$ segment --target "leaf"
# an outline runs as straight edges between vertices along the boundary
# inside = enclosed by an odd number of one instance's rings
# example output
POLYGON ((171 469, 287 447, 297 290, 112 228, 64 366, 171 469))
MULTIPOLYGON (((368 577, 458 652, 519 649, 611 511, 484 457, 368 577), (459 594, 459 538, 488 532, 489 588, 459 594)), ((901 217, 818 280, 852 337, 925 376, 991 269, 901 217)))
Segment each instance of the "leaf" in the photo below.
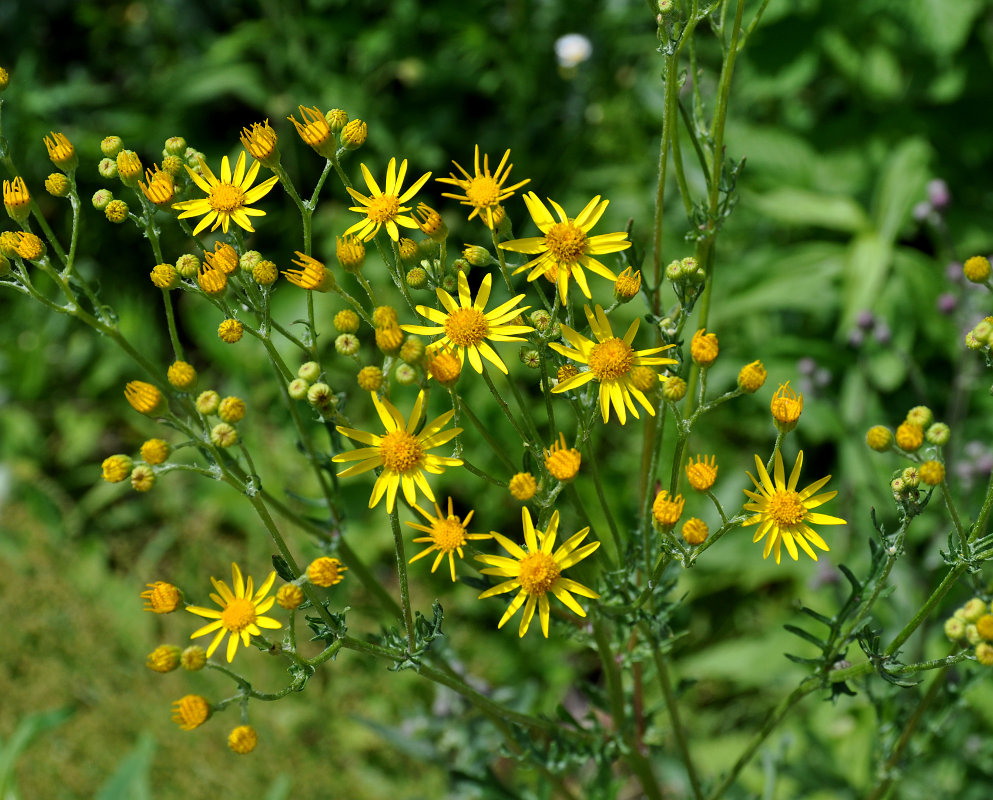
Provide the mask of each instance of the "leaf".
POLYGON ((784 186, 763 194, 749 197, 750 204, 764 215, 789 226, 810 226, 851 233, 855 233, 868 227, 870 220, 860 205, 846 195, 829 194, 797 187, 784 186))
POLYGON ((149 774, 156 745, 154 739, 150 734, 144 733, 130 753, 123 758, 114 773, 96 794, 95 800, 151 800, 152 796, 149 780, 149 774))
POLYGON ((822 650, 825 648, 825 643, 809 632, 792 624, 786 624, 782 627, 789 632, 813 644, 817 647, 822 650))

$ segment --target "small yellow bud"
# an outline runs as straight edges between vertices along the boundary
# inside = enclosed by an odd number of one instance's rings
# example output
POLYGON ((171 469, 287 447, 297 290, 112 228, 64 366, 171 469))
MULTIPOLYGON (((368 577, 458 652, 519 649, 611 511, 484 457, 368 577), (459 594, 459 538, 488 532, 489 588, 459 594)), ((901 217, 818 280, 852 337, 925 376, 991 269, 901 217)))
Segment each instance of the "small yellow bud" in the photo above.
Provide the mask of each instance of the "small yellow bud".
POLYGON ((620 273, 615 281, 614 288, 614 297, 620 303, 627 303, 639 294, 641 287, 641 274, 640 270, 634 270, 629 266, 620 273))
POLYGON ((768 373, 761 362, 757 360, 742 367, 738 374, 737 383, 738 387, 744 392, 749 393, 753 393, 763 386, 768 373))
POLYGON ((357 378, 357 382, 360 388, 366 391, 377 391, 382 387, 383 381, 383 374, 381 369, 376 366, 365 366, 359 372, 357 378))
POLYGON ((940 484, 944 481, 945 473, 945 467, 940 461, 929 460, 920 465, 919 470, 920 481, 929 486, 936 486, 940 484))
POLYGON ((659 376, 654 370, 649 367, 643 366, 636 366, 631 369, 630 377, 633 387, 644 393, 655 389, 659 382, 659 376))
POLYGON ((142 492, 146 492, 150 490, 154 487, 156 480, 156 476, 151 466, 139 464, 133 468, 130 478, 132 487, 135 491, 142 492))
POLYGON ((30 215, 31 196, 23 179, 19 175, 11 181, 4 180, 2 186, 3 202, 8 215, 19 224, 23 224, 30 215))
POLYGON ((297 372, 297 376, 310 384, 318 380, 322 371, 320 364, 315 361, 308 361, 300 366, 297 372))
POLYGON ((198 396, 195 404, 198 412, 202 415, 207 416, 215 414, 220 404, 220 396, 215 390, 206 390, 198 396))
POLYGON ((422 232, 436 242, 443 242, 447 238, 448 230, 443 220, 438 212, 424 203, 420 201, 413 216, 415 221, 422 232))
POLYGON ((183 669, 187 671, 197 671, 203 669, 206 664, 207 657, 205 649, 201 646, 197 645, 192 645, 187 647, 181 652, 180 663, 183 669))
POLYGON ((709 533, 708 525, 702 520, 693 516, 684 523, 681 530, 683 539, 690 545, 697 545, 703 543, 706 539, 709 533))
POLYGON ((252 273, 253 280, 261 286, 266 287, 271 286, 278 279, 278 269, 272 261, 268 260, 262 260, 253 268, 252 273))
POLYGON ((445 388, 452 388, 457 382, 461 374, 462 363, 452 351, 444 347, 434 347, 426 349, 423 364, 427 374, 445 388))
POLYGON ((391 355, 396 354, 402 345, 404 337, 404 334, 396 324, 392 324, 382 327, 377 327, 375 331, 375 339, 376 345, 384 354, 391 355))
POLYGON ((298 122, 292 115, 288 118, 293 124, 300 138, 320 155, 329 159, 334 157, 336 148, 334 140, 331 135, 331 129, 326 119, 316 106, 311 108, 299 106, 298 110, 304 122, 298 122))
POLYGON ((784 433, 791 431, 795 428, 803 409, 803 394, 796 392, 789 387, 789 380, 785 384, 781 384, 771 400, 770 407, 777 430, 784 433))
POLYGON ((924 434, 923 430, 920 426, 910 422, 904 422, 896 429, 895 440, 898 446, 906 452, 913 452, 920 448, 923 443, 924 438, 924 434))
POLYGON ((176 361, 168 368, 167 375, 168 382, 175 388, 182 391, 188 391, 194 387, 198 376, 196 371, 192 365, 184 361, 176 361))
POLYGON ((23 231, 17 233, 18 240, 16 248, 17 254, 25 260, 34 261, 43 257, 46 251, 45 244, 39 237, 32 233, 23 231))
POLYGON ((197 278, 197 282, 201 290, 208 296, 215 297, 224 293, 227 285, 227 278, 225 274, 219 270, 206 267, 202 267, 198 273, 197 278))
POLYGON ((146 665, 149 669, 159 673, 167 673, 172 671, 179 667, 180 663, 181 651, 179 647, 172 645, 160 645, 147 656, 146 665))
POLYGON ((240 725, 231 731, 228 738, 228 746, 235 754, 247 754, 251 752, 256 748, 258 739, 255 729, 248 725, 240 725))
POLYGON ((141 458, 147 463, 153 465, 157 465, 165 462, 169 456, 170 448, 167 442, 161 439, 153 438, 143 443, 140 449, 141 458))
POLYGON ((143 174, 143 166, 138 156, 134 151, 126 150, 121 150, 116 157, 116 163, 118 172, 118 176, 123 184, 131 188, 136 188, 143 174))
POLYGON ((681 494, 670 498, 669 491, 661 490, 653 502, 653 517, 656 525, 662 529, 671 529, 678 521, 682 514, 685 501, 681 494))
POLYGON ((341 143, 344 148, 348 150, 356 150, 364 144, 367 138, 368 131, 366 123, 358 118, 347 123, 342 130, 340 136, 341 143))
POLYGON ((428 273, 423 267, 413 267, 405 274, 405 280, 409 288, 414 289, 421 289, 428 285, 428 273))
POLYGON ((218 337, 224 342, 228 344, 232 344, 241 340, 244 330, 243 324, 238 319, 230 318, 222 321, 218 327, 218 337))
POLYGON ((343 269, 352 274, 357 274, 362 268, 366 255, 365 244, 355 236, 345 236, 336 238, 336 257, 343 269))
POLYGON ((276 601, 279 606, 287 610, 292 610, 298 608, 302 603, 304 599, 304 594, 300 586, 293 584, 285 584, 276 592, 276 601))
POLYGON ((688 481, 693 489, 700 492, 706 492, 711 488, 715 482, 718 470, 716 463, 716 456, 709 456, 709 462, 707 458, 697 455, 697 460, 695 463, 691 459, 685 467, 688 481))
POLYGON ((164 403, 162 394, 156 386, 143 381, 134 380, 129 382, 125 388, 125 398, 134 409, 140 413, 148 415, 153 415, 163 407, 164 403))
POLYGON ((203 724, 210 716, 212 712, 211 706, 204 697, 197 695, 187 695, 173 703, 173 721, 183 730, 192 730, 203 724))
POLYGON ((975 597, 969 600, 961 609, 962 613, 962 619, 967 623, 977 623, 979 619, 989 612, 989 607, 981 598, 975 597))
POLYGON ((490 252, 486 248, 476 245, 466 245, 462 252, 463 257, 471 265, 477 267, 486 267, 495 262, 490 252))
POLYGON ((230 423, 236 423, 241 421, 247 413, 247 407, 244 401, 240 398, 233 396, 229 396, 220 401, 217 414, 223 422, 230 423))
POLYGON ((333 324, 336 330, 340 333, 355 333, 359 330, 360 319, 357 313, 349 309, 345 309, 336 313, 333 319, 333 324))
POLYGON ((966 278, 973 283, 983 283, 988 280, 991 274, 991 265, 988 259, 982 256, 973 256, 965 261, 963 265, 963 271, 966 278))
POLYGON ((106 157, 113 159, 120 153, 123 148, 123 140, 118 136, 106 136, 101 142, 100 147, 102 154, 106 157))
POLYGON ((323 263, 299 251, 295 251, 298 258, 292 261, 303 269, 297 270, 285 270, 281 273, 289 282, 301 288, 312 291, 325 292, 331 291, 337 285, 334 276, 323 263))
POLYGON ((227 448, 233 446, 238 443, 239 439, 237 430, 231 425, 225 422, 220 422, 211 429, 210 436, 211 442, 218 447, 223 448, 227 448))
POLYGON ((687 385, 684 379, 677 376, 669 376, 663 379, 662 388, 662 393, 666 400, 673 403, 678 402, 685 397, 687 390, 687 385))
POLYGON ((56 166, 65 171, 70 171, 76 168, 78 162, 73 145, 62 133, 51 132, 49 136, 44 137, 44 142, 50 159, 56 166))
POLYGON ((108 202, 104 209, 104 213, 107 220, 115 224, 123 223, 128 218, 129 210, 127 205, 123 200, 115 199, 108 202))
POLYGON ((314 585, 326 588, 340 583, 343 578, 343 574, 348 568, 342 565, 341 561, 337 558, 324 556, 316 559, 307 567, 307 579, 314 585))
POLYGON ((105 459, 102 463, 102 476, 104 481, 111 483, 116 483, 121 482, 128 478, 133 468, 133 464, 132 460, 129 456, 121 454, 115 454, 105 459))
POLYGON ((183 254, 177 260, 175 265, 177 270, 182 277, 188 279, 193 279, 197 277, 201 268, 201 262, 197 257, 191 254, 183 254))
POLYGON ((146 586, 150 587, 139 595, 146 603, 143 610, 159 614, 171 613, 177 609, 181 602, 181 596, 177 587, 164 581, 157 581, 146 586))
POLYGON ((69 194, 71 189, 71 184, 69 179, 62 173, 52 173, 46 179, 44 184, 47 191, 54 197, 63 198, 69 194))
POLYGON ((150 273, 150 277, 153 285, 163 290, 168 290, 176 288, 180 283, 180 277, 178 272, 172 264, 157 264, 150 273))
POLYGON ((693 336, 691 342, 691 355, 694 361, 701 366, 706 367, 710 366, 716 359, 719 352, 718 339, 716 335, 712 333, 705 333, 705 329, 700 329, 693 336))
POLYGON ((342 109, 334 108, 325 113, 325 118, 329 125, 332 132, 336 135, 342 131, 349 120, 347 112, 342 109))
POLYGON ((397 325, 399 321, 398 313, 394 307, 390 306, 380 306, 375 308, 372 314, 372 320, 375 327, 385 327, 391 325, 397 325))
POLYGON ((422 359, 426 349, 423 341, 418 337, 410 334, 406 338, 400 350, 399 354, 402 361, 409 365, 417 365, 422 359))
POLYGON ((280 156, 277 146, 278 137, 266 119, 263 123, 253 123, 251 128, 243 128, 240 138, 243 146, 250 155, 265 166, 271 168, 279 164, 280 156))
POLYGON ((881 425, 877 425, 870 428, 866 435, 866 442, 870 449, 879 452, 884 452, 888 450, 892 447, 894 439, 893 434, 887 427, 881 425))
POLYGON ((564 483, 572 480, 577 475, 581 465, 581 453, 573 448, 568 448, 565 441, 564 434, 560 433, 558 442, 554 442, 545 452, 544 466, 551 476, 564 483))
POLYGON ((917 406, 908 411, 905 421, 916 425, 923 429, 925 429, 932 424, 934 417, 932 410, 926 406, 917 406))
POLYGON ((538 486, 536 479, 530 472, 517 473, 510 479, 508 488, 513 497, 520 501, 525 502, 531 499, 536 494, 538 486))

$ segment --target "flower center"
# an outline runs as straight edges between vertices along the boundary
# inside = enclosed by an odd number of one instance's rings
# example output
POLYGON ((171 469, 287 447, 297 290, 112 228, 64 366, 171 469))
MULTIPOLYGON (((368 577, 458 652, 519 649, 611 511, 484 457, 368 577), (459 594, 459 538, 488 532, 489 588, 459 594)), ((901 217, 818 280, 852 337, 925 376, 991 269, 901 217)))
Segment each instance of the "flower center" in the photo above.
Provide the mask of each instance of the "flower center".
POLYGON ((399 213, 399 201, 398 196, 385 194, 370 198, 371 202, 367 207, 366 211, 368 219, 376 223, 381 224, 393 219, 399 213))
POLYGON ((404 473, 415 470, 419 467, 423 458, 423 450, 421 444, 415 436, 403 430, 398 430, 385 435, 379 445, 384 467, 388 470, 399 473, 404 473))
POLYGON ((466 197, 471 204, 477 208, 485 208, 498 203, 500 194, 500 186, 492 177, 483 175, 471 179, 465 189, 466 197))
POLYGON ((806 509, 801 501, 798 492, 777 490, 770 499, 768 505, 768 512, 778 525, 785 526, 791 526, 796 525, 802 521, 806 513, 806 509))
POLYGON ((613 337, 593 347, 588 358, 588 365, 599 381, 607 381, 614 380, 628 373, 633 365, 634 351, 628 344, 618 337, 613 337))
POLYGON ((545 235, 546 247, 556 261, 562 264, 573 264, 586 252, 587 240, 585 233, 571 221, 557 223, 551 227, 545 235))
POLYGON ((255 605, 247 598, 235 598, 229 602, 223 611, 221 617, 222 622, 225 628, 234 633, 239 633, 257 620, 255 605))
POLYGON ((435 545, 438 550, 451 552, 466 544, 465 529, 458 517, 453 515, 444 520, 440 520, 432 526, 432 537, 435 545))
POLYGON ((526 555, 520 562, 518 581, 523 589, 530 595, 544 595, 552 586, 561 574, 561 570, 552 556, 540 551, 526 555))
POLYGON ((444 324, 444 328, 447 336, 456 346, 465 347, 477 344, 485 338, 489 330, 489 325, 483 313, 476 309, 471 308, 462 308, 449 314, 444 324))
POLYGON ((240 189, 231 184, 225 183, 219 183, 212 186, 208 200, 208 202, 212 209, 219 212, 229 212, 241 207, 244 203, 244 195, 240 189))

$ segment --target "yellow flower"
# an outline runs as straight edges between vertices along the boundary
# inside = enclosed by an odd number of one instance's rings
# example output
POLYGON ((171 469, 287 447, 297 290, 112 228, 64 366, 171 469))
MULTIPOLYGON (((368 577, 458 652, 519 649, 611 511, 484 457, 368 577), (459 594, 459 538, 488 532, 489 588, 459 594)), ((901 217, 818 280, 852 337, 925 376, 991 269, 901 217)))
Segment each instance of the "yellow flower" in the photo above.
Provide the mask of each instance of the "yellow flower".
POLYGON ((468 218, 470 220, 479 215, 491 230, 495 228, 493 209, 503 201, 512 196, 515 190, 528 183, 531 179, 526 179, 510 186, 504 186, 514 165, 507 163, 510 153, 508 148, 495 171, 491 174, 488 163, 488 155, 484 154, 482 171, 480 167, 478 143, 475 147, 474 164, 474 174, 470 175, 458 162, 452 162, 465 178, 459 178, 452 171, 449 178, 438 178, 437 182, 445 183, 458 187, 464 194, 442 193, 442 196, 457 200, 473 209, 468 218))
POLYGON ((145 173, 147 182, 138 181, 138 185, 145 197, 151 202, 162 207, 171 202, 175 193, 174 179, 170 173, 159 170, 158 165, 154 165, 154 171, 147 169, 145 173))
POLYGON ((525 295, 518 295, 487 313, 483 313, 491 291, 492 275, 488 274, 483 278, 474 303, 465 273, 460 272, 458 276, 459 303, 446 291, 440 288, 436 290, 438 298, 447 313, 420 305, 415 308, 418 313, 441 326, 435 327, 412 325, 401 326, 403 330, 411 333, 428 335, 445 334, 438 344, 452 347, 456 350, 460 363, 464 363, 465 354, 478 374, 483 372, 480 354, 507 375, 508 370, 501 358, 485 341, 508 342, 525 341, 514 335, 533 331, 532 327, 510 323, 530 307, 516 308, 525 295))
POLYGON ((567 392, 595 379, 600 383, 599 400, 603 421, 608 422, 612 405, 621 424, 626 424, 626 407, 637 420, 639 414, 632 400, 632 396, 654 417, 655 411, 645 395, 632 381, 631 372, 634 367, 641 366, 675 364, 676 360, 652 355, 675 346, 669 345, 637 351, 630 347, 640 324, 639 318, 634 320, 622 338, 614 336, 610 323, 601 306, 597 305, 594 312, 585 306, 586 317, 598 343, 592 341, 566 325, 561 325, 562 335, 572 348, 551 342, 550 347, 560 354, 574 361, 588 365, 589 369, 561 381, 552 389, 553 393, 567 392))
POLYGON ((178 701, 174 701, 172 720, 183 730, 192 730, 203 724, 211 715, 212 709, 208 701, 200 695, 186 695, 178 701))
POLYGON ((551 476, 562 482, 567 482, 573 479, 577 475, 581 465, 581 454, 579 450, 567 447, 563 433, 559 432, 559 442, 553 442, 549 449, 544 451, 544 466, 551 476))
POLYGON ((144 381, 134 380, 125 385, 125 397, 129 404, 138 412, 144 414, 152 414, 159 410, 163 403, 163 396, 157 387, 144 381))
POLYGON ((544 533, 535 529, 527 507, 521 510, 526 550, 499 533, 491 532, 493 536, 512 557, 481 555, 475 558, 489 566, 481 573, 509 579, 481 593, 479 600, 520 589, 498 624, 499 629, 525 605, 518 636, 523 637, 527 631, 537 606, 543 635, 548 638, 549 610, 548 591, 553 594, 572 611, 583 618, 587 615, 571 594, 596 599, 599 595, 578 582, 562 577, 562 572, 592 554, 599 546, 601 542, 591 542, 580 546, 589 532, 589 527, 583 528, 553 552, 559 520, 559 511, 553 512, 544 533))
POLYGON ((402 160, 398 172, 395 158, 391 158, 388 164, 385 186, 385 191, 381 190, 365 164, 359 164, 365 181, 370 193, 367 197, 350 187, 346 190, 359 205, 349 209, 365 215, 365 219, 353 225, 345 231, 345 237, 353 233, 361 240, 368 241, 374 238, 384 224, 393 242, 400 239, 398 225, 411 229, 418 229, 416 221, 403 213, 412 210, 402 204, 412 199, 430 177, 430 172, 424 174, 405 192, 401 193, 407 169, 407 159, 402 160))
POLYGON ((245 168, 246 157, 243 151, 239 156, 232 175, 228 156, 222 158, 220 181, 204 162, 200 161, 201 176, 187 166, 187 170, 196 185, 208 195, 204 198, 174 203, 172 207, 182 211, 180 219, 204 215, 194 230, 194 236, 213 223, 211 230, 216 230, 219 226, 226 234, 232 221, 248 232, 255 231, 248 217, 265 215, 264 211, 248 207, 266 195, 279 179, 274 176, 251 188, 261 166, 260 162, 255 161, 246 173, 245 168))
POLYGON ((74 148, 72 144, 65 135, 61 133, 51 132, 50 136, 46 136, 43 140, 47 150, 50 159, 56 166, 66 170, 71 170, 75 168, 77 160, 74 148))
POLYGON ((787 483, 781 451, 777 450, 774 465, 774 483, 757 454, 755 459, 759 480, 748 473, 758 492, 744 490, 752 502, 744 504, 744 510, 757 512, 742 525, 759 525, 752 542, 757 542, 768 535, 764 548, 763 558, 767 558, 774 549, 776 562, 780 563, 781 545, 784 541, 791 558, 798 560, 797 543, 815 562, 817 558, 808 541, 823 551, 830 550, 823 539, 811 528, 809 524, 832 525, 848 524, 844 519, 811 511, 836 496, 837 491, 814 494, 830 480, 830 475, 816 481, 799 492, 796 489, 804 453, 799 453, 787 483))
POLYGON ((433 503, 435 499, 423 473, 441 474, 446 466, 461 466, 462 459, 430 455, 426 451, 447 443, 461 432, 461 428, 442 430, 454 416, 454 410, 445 413, 426 425, 416 434, 424 413, 425 393, 420 391, 409 420, 405 421, 399 411, 388 401, 371 394, 375 408, 386 430, 385 435, 378 435, 340 426, 336 426, 339 433, 369 446, 333 456, 332 462, 340 463, 354 461, 360 462, 338 473, 340 477, 348 477, 380 467, 384 468, 374 484, 368 508, 374 508, 385 494, 387 499, 387 511, 392 513, 398 488, 402 487, 404 497, 411 506, 415 504, 417 487, 433 503))
POLYGON ((323 263, 299 251, 295 251, 298 258, 292 262, 302 268, 298 270, 286 270, 282 271, 283 276, 294 285, 307 290, 322 292, 327 292, 334 288, 336 284, 335 276, 327 269, 323 263))
POLYGON ((437 550, 437 555, 430 570, 433 574, 446 554, 449 561, 452 581, 456 581, 455 564, 455 554, 463 558, 463 548, 468 540, 478 540, 491 538, 490 534, 478 533, 467 533, 466 529, 475 512, 471 509, 463 519, 454 514, 452 497, 448 501, 448 512, 445 516, 436 502, 434 517, 420 507, 414 504, 414 509, 426 519, 429 525, 407 522, 408 526, 428 534, 428 536, 413 539, 413 543, 426 543, 430 545, 408 561, 411 563, 437 550))
POLYGON ((529 192, 523 197, 533 219, 543 236, 518 239, 500 244, 500 248, 526 254, 538 254, 536 258, 514 271, 514 275, 531 268, 527 278, 530 283, 543 275, 558 286, 561 303, 566 303, 569 278, 574 277, 584 295, 591 298, 584 267, 612 281, 617 281, 617 276, 597 259, 591 257, 625 250, 631 245, 625 232, 605 234, 590 237, 587 235, 603 215, 609 201, 601 201, 599 195, 593 198, 575 218, 569 218, 560 205, 548 199, 560 218, 557 222, 535 193, 529 192))
POLYGON ((653 502, 653 515, 655 522, 660 528, 668 529, 674 526, 681 517, 686 500, 680 495, 671 496, 667 490, 660 490, 653 502))
POLYGON ((710 455, 709 459, 698 454, 695 463, 691 458, 685 468, 688 480, 692 488, 701 492, 706 492, 712 487, 716 479, 718 468, 716 464, 716 456, 710 455))
POLYGON ((538 486, 536 479, 530 472, 521 472, 516 474, 510 479, 508 488, 513 497, 523 502, 531 499, 536 494, 538 486))
POLYGON ((23 223, 30 214, 31 196, 22 177, 17 176, 11 181, 3 180, 2 187, 3 202, 8 215, 18 223, 23 223))
POLYGON ((338 558, 322 556, 311 562, 307 569, 307 578, 313 584, 325 588, 338 584, 343 580, 343 573, 348 570, 338 558))
POLYGON ((706 333, 704 328, 700 328, 693 336, 691 342, 691 355, 694 361, 701 366, 708 367, 716 360, 719 350, 718 337, 712 333, 706 333))
POLYGON ((774 423, 779 431, 785 433, 794 429, 803 410, 803 394, 796 392, 789 387, 789 380, 785 384, 781 384, 770 402, 771 412, 774 418, 774 423))
POLYGON ((279 163, 280 157, 277 147, 278 138, 267 119, 262 123, 252 123, 251 128, 243 127, 240 139, 243 146, 253 158, 270 168, 279 163))
POLYGON ((228 737, 228 746, 235 754, 247 754, 253 751, 257 745, 258 738, 255 729, 248 725, 240 725, 232 730, 228 737))
POLYGON ((170 613, 176 610, 182 600, 178 587, 163 581, 157 581, 151 584, 146 584, 149 588, 139 596, 147 602, 143 609, 158 614, 170 613))
POLYGON ((190 635, 191 639, 217 631, 206 652, 208 658, 215 652, 226 634, 230 633, 226 651, 226 658, 229 663, 233 660, 239 639, 245 647, 249 647, 251 635, 261 635, 260 628, 277 629, 282 628, 282 623, 269 617, 261 616, 270 609, 275 602, 275 597, 266 597, 273 585, 276 573, 272 571, 258 591, 253 594, 253 581, 251 577, 244 579, 238 565, 232 562, 233 590, 223 581, 210 578, 217 593, 209 595, 213 601, 221 607, 221 611, 192 605, 185 607, 188 612, 213 620, 190 635))

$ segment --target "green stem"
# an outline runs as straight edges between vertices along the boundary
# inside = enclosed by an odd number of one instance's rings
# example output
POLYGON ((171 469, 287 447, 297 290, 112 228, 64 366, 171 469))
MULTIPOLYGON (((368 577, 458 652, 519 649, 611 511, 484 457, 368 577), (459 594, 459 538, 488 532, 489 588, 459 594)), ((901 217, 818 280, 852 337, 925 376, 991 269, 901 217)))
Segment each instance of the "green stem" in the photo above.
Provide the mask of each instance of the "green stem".
MULTIPOLYGON (((682 761, 683 761, 694 797, 698 800, 702 800, 703 794, 698 775, 691 757, 684 727, 680 718, 677 699, 674 692, 665 659, 656 645, 653 649, 653 656, 660 683, 682 761)), ((648 630, 643 630, 647 637, 648 630)))
POLYGON ((415 648, 414 630, 408 583, 407 566, 402 535, 399 525, 397 504, 389 514, 394 541, 397 567, 401 598, 401 603, 408 644, 408 652, 413 652, 415 648))
POLYGON ((184 360, 183 350, 179 340, 178 335, 171 298, 169 290, 163 289, 162 293, 166 316, 169 334, 176 360, 180 361, 184 360))

